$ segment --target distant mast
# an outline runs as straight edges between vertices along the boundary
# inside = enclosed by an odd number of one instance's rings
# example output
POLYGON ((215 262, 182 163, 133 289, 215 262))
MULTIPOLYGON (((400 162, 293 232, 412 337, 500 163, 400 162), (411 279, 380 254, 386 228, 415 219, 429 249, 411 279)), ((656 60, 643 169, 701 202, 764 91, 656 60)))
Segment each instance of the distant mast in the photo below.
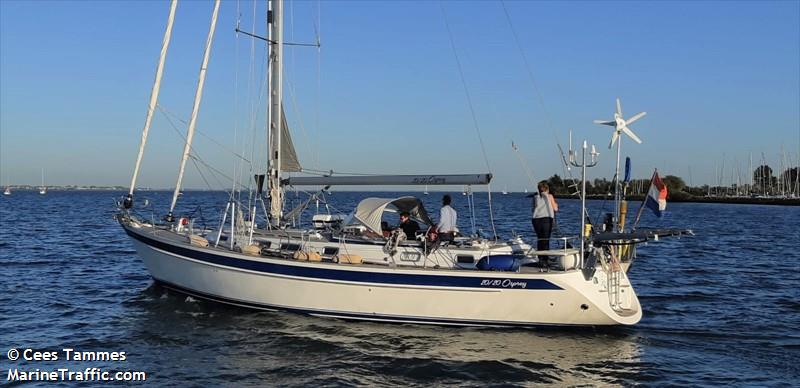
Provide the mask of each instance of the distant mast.
POLYGON ((150 102, 147 109, 146 119, 142 133, 138 154, 128 194, 124 201, 124 207, 128 208, 132 207, 133 201, 133 194, 138 176, 143 155, 154 111, 157 104, 163 70, 166 56, 171 38, 171 34, 177 5, 177 0, 172 0, 167 25, 162 43, 161 53, 151 94, 150 102))

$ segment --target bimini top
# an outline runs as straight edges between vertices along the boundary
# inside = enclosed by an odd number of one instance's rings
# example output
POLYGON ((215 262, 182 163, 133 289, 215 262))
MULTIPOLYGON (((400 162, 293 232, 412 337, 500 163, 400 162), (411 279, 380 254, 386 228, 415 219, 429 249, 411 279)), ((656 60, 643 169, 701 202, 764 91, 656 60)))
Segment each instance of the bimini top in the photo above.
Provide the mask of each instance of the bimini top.
POLYGON ((388 208, 394 211, 401 212, 405 211, 409 213, 411 217, 420 220, 429 225, 433 225, 432 221, 429 217, 422 203, 419 199, 412 196, 406 196, 393 199, 385 198, 366 198, 359 203, 352 215, 352 219, 362 224, 372 231, 379 234, 381 233, 381 221, 383 212, 388 208))

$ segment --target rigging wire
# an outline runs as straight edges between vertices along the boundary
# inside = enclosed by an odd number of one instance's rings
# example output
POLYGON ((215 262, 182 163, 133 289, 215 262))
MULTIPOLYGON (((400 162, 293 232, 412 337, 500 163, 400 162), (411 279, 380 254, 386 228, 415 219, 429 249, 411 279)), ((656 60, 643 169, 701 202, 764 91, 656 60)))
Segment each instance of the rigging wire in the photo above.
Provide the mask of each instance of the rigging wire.
MULTIPOLYGON (((202 136, 213 143, 229 153, 247 163, 251 163, 251 161, 227 147, 213 138, 196 128, 195 132, 202 136)), ((178 117, 175 113, 168 110, 159 104, 157 107, 174 128, 178 129, 174 124, 170 118, 171 115, 175 120, 180 121, 183 125, 188 125, 188 122, 184 119, 178 117)))
MULTIPOLYGON (((236 180, 217 169, 212 166, 203 160, 199 155, 194 146, 190 146, 190 158, 196 160, 204 166, 211 171, 216 173, 228 180, 229 180, 235 183, 236 180)), ((181 140, 186 141, 186 136, 181 132, 170 118, 170 117, 165 115, 165 117, 172 128, 180 138, 181 140)), ((215 178, 222 188, 226 186, 219 181, 215 174, 215 178)))
MULTIPOLYGON (((514 42, 523 61, 530 83, 545 117, 545 122, 550 129, 558 147, 559 156, 562 160, 562 174, 573 183, 567 187, 576 187, 578 180, 572 175, 572 171, 567 163, 560 145, 559 137, 554 127, 552 118, 545 104, 544 99, 533 74, 530 63, 527 58, 520 42, 519 37, 512 21, 504 0, 500 0, 501 5, 510 29, 514 38, 514 42)), ((586 195, 584 193, 580 195, 586 195)))
MULTIPOLYGON (((481 150, 487 170, 490 172, 492 171, 489 162, 485 147, 480 131, 475 111, 465 78, 452 33, 447 16, 446 10, 444 6, 444 2, 440 0, 440 6, 451 46, 457 65, 460 77, 464 90, 470 111, 475 130, 480 144, 481 150)), ((496 228, 494 222, 491 195, 491 186, 487 183, 488 191, 489 213, 491 226, 493 231, 493 238, 497 238, 496 228)))
POLYGON ((193 164, 197 170, 202 179, 206 185, 210 190, 214 190, 213 189, 200 168, 197 164, 197 162, 194 157, 190 154, 190 160, 191 158, 193 164))
POLYGON ((533 89, 537 97, 537 99, 545 115, 546 123, 551 130, 558 143, 558 138, 553 126, 552 119, 547 109, 542 95, 535 80, 530 64, 523 50, 517 33, 505 4, 505 0, 500 0, 500 2, 512 33, 517 48, 520 53, 533 89))
MULTIPOLYGON (((252 90, 256 80, 256 52, 255 41, 251 39, 248 62, 247 98, 250 100, 248 116, 249 122, 247 126, 252 133, 250 144, 250 158, 255 161, 255 147, 257 136, 256 125, 257 115, 256 111, 258 106, 256 103, 258 99, 254 98, 254 94, 260 94, 261 90, 257 91, 252 90)), ((256 23, 257 5, 255 1, 252 3, 251 18, 251 30, 256 32, 256 23)), ((253 200, 253 192, 251 184, 252 180, 248 178, 248 209, 251 209, 251 203, 253 200)), ((237 175, 237 179, 241 182, 243 178, 245 167, 242 163, 239 163, 237 175)), ((247 135, 243 134, 242 145, 243 153, 246 146, 244 138, 247 135)), ((254 170, 252 163, 249 167, 251 174, 254 170)), ((241 193, 238 198, 241 200, 241 193)))
MULTIPOLYGON (((238 94, 239 84, 239 68, 240 46, 240 35, 237 27, 235 34, 235 61, 234 65, 235 69, 234 80, 234 125, 233 144, 234 150, 237 146, 238 135, 239 129, 239 115, 237 111, 239 104, 239 98, 238 94)), ((242 165, 241 159, 238 162, 234 160, 233 165, 233 176, 229 198, 230 203, 234 201, 235 192, 235 188, 237 180, 237 168, 242 165)), ((239 0, 237 0, 237 21, 237 26, 240 24, 242 15, 241 10, 241 4, 239 0)), ((224 224, 224 216, 220 220, 219 230, 222 231, 224 224)), ((243 146, 242 148, 242 154, 246 154, 243 146)), ((230 216, 234 216, 233 211, 230 216)), ((227 205, 225 211, 227 213, 227 205)))
MULTIPOLYGON (((315 121, 315 133, 320 133, 320 127, 321 93, 321 0, 317 0, 317 23, 313 23, 317 46, 317 81, 316 100, 315 121)), ((320 165, 319 154, 318 153, 313 161, 316 165, 320 165)), ((314 146, 319 151, 318 142, 315 142, 314 146)), ((318 141, 318 137, 314 139, 318 141)))
POLYGON ((285 78, 289 85, 288 89, 290 97, 293 112, 295 116, 296 120, 299 125, 304 140, 306 144, 306 147, 311 155, 316 154, 312 148, 311 143, 302 118, 299 107, 296 100, 296 95, 293 82, 291 82, 289 74, 284 70, 286 75, 285 78))
POLYGON ((485 146, 480 131, 475 111, 465 78, 460 60, 457 51, 452 32, 448 20, 443 1, 440 1, 440 6, 451 46, 457 66, 462 84, 470 111, 475 130, 480 144, 483 157, 488 171, 491 172, 491 168, 489 164, 488 157, 486 153, 485 146))
POLYGON ((474 194, 470 186, 468 186, 467 191, 467 196, 468 204, 470 212, 470 220, 472 232, 473 236, 477 235, 476 221, 475 213, 474 198, 474 194))
POLYGON ((517 157, 525 172, 531 184, 535 187, 536 183, 532 171, 521 155, 515 142, 512 139, 511 145, 512 149, 517 157))
MULTIPOLYGON (((523 49, 517 32, 512 21, 504 0, 500 0, 500 3, 512 34, 516 47, 519 52, 527 73, 530 83, 544 116, 546 124, 549 128, 557 144, 560 144, 560 140, 553 124, 552 116, 550 114, 544 101, 543 95, 540 90, 536 81, 529 61, 523 49)), ((566 178, 567 174, 573 182, 574 186, 576 178, 572 177, 571 170, 568 166, 564 165, 562 167, 562 172, 566 178)), ((563 158, 563 153, 559 146, 559 158, 563 158)))

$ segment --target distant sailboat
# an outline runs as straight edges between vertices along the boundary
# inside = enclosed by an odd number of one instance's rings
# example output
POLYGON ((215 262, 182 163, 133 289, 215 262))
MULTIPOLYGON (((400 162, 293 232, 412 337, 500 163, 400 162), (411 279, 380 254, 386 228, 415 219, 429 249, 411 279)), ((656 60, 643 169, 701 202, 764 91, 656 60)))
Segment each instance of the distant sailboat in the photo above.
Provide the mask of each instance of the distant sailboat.
POLYGON ((42 175, 41 173, 42 178, 42 182, 39 193, 41 195, 45 195, 47 192, 47 187, 45 186, 44 177, 44 169, 42 169, 42 175))
POLYGON ((11 195, 11 191, 9 186, 6 186, 5 190, 4 190, 3 194, 9 196, 7 195, 11 195))
POLYGON ((427 195, 429 194, 428 189, 428 185, 425 185, 424 193, 422 194, 427 195))
POLYGON ((505 186, 503 191, 502 192, 503 195, 507 195, 510 193, 507 190, 507 186, 505 186))

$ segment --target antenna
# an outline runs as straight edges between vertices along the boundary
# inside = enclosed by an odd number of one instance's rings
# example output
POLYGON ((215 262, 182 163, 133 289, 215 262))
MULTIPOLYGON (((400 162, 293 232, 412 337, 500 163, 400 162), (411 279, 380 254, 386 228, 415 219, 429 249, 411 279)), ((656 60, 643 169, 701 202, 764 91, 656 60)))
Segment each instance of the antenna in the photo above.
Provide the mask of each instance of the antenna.
POLYGON ((585 256, 585 243, 588 237, 586 219, 588 215, 586 208, 586 168, 597 166, 599 153, 596 150, 594 145, 591 146, 590 160, 586 160, 588 145, 586 140, 583 141, 582 150, 582 156, 581 161, 577 161, 576 154, 572 149, 571 138, 571 133, 570 135, 570 150, 569 152, 570 164, 581 169, 581 179, 582 183, 581 194, 581 240, 580 253, 581 260, 580 267, 583 268, 585 256))

